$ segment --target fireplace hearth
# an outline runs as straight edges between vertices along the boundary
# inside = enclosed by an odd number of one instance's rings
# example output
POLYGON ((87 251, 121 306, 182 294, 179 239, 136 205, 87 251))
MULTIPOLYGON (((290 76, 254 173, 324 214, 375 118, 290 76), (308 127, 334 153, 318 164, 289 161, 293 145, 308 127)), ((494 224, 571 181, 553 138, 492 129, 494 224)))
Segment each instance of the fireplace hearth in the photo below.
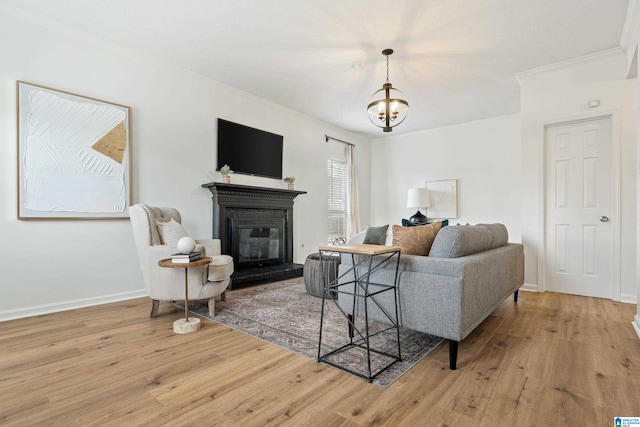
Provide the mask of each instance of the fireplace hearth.
POLYGON ((302 276, 303 265, 293 263, 293 199, 300 194, 307 194, 303 191, 289 190, 213 182, 201 185, 211 191, 213 204, 212 225, 212 237, 221 240, 222 253, 233 257, 235 271, 231 278, 230 289, 233 289, 302 276))

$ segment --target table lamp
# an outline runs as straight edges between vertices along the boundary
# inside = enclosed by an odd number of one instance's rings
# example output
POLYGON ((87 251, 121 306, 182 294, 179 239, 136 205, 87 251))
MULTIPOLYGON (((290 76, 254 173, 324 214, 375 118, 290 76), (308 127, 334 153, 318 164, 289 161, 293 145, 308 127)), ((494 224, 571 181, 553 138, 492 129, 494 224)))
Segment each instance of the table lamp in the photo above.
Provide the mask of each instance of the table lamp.
POLYGON ((417 208, 418 210, 414 215, 410 217, 409 222, 412 224, 421 224, 427 222, 427 217, 420 212, 420 208, 427 208, 431 207, 430 196, 428 188, 412 188, 408 190, 407 203, 407 208, 417 208))

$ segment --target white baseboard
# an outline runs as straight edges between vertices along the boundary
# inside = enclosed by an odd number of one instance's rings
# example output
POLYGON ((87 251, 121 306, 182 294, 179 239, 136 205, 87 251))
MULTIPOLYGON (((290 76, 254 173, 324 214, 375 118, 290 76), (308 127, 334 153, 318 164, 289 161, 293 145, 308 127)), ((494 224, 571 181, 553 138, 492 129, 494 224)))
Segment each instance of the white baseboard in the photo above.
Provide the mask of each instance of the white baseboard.
MULTIPOLYGON (((639 300, 635 294, 621 294, 620 298, 620 302, 626 303, 637 304, 639 300)), ((519 289, 523 291, 536 292, 540 292, 537 284, 524 283, 519 289)))
POLYGON ((524 283, 523 286, 520 287, 520 290, 524 291, 533 292, 539 292, 538 286, 539 285, 535 284, 524 283))
POLYGON ((62 303, 47 304, 21 308, 20 309, 0 311, 0 322, 10 320, 23 318, 82 308, 92 306, 132 299, 142 297, 148 296, 146 289, 139 290, 90 298, 61 302, 62 303))
POLYGON ((640 315, 636 314, 634 317, 634 321, 632 323, 633 328, 634 326, 635 331, 639 338, 640 338, 640 315))

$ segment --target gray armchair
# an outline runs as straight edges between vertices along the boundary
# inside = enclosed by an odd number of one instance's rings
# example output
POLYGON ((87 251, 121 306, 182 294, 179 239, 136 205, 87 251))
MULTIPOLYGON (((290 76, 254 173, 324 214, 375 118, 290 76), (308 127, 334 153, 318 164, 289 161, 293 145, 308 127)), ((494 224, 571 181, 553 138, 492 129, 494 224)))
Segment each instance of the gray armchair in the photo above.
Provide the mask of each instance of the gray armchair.
MULTIPOLYGON (((163 243, 157 225, 157 221, 164 222, 172 220, 181 223, 181 215, 176 209, 165 207, 151 207, 140 203, 129 207, 129 212, 144 282, 149 296, 152 300, 152 308, 150 317, 156 317, 160 301, 169 301, 184 300, 184 273, 182 269, 164 268, 158 266, 158 261, 168 257, 177 252, 177 248, 163 243)), ((221 255, 221 248, 219 239, 196 239, 197 249, 203 251, 203 256, 212 257, 212 262, 208 265, 188 269, 188 292, 190 300, 208 300, 209 316, 214 316, 215 296, 224 299, 224 293, 230 282, 230 277, 233 272, 233 259, 227 255, 221 255)))

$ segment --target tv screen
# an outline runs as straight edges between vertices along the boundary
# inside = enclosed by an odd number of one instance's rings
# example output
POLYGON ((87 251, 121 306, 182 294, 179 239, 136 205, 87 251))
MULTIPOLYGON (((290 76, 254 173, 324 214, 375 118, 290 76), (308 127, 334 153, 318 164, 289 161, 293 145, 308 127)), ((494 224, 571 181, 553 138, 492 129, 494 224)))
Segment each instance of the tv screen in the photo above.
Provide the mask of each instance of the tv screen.
POLYGON ((260 130, 218 118, 217 165, 217 171, 226 164, 236 173, 282 179, 282 166, 283 136, 260 130))

